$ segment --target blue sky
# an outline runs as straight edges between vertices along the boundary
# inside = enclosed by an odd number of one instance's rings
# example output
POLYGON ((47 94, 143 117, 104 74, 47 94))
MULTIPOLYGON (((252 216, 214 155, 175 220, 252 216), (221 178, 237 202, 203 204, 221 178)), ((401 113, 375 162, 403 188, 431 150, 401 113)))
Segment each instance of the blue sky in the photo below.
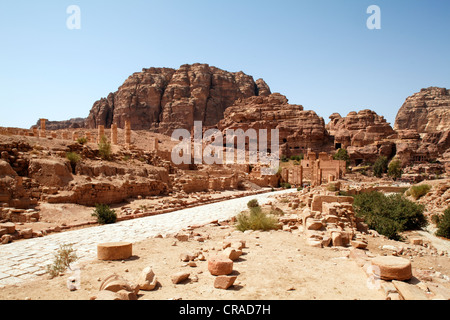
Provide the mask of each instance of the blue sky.
POLYGON ((52 120, 64 120, 76 117, 86 117, 94 102, 114 91, 133 73, 149 67, 177 67, 187 63, 206 63, 228 71, 242 71, 256 78, 263 78, 274 91, 286 95, 290 102, 315 111, 328 122, 328 117, 336 111, 344 116, 350 112, 369 108, 384 116, 393 125, 396 114, 406 98, 422 88, 433 86, 450 88, 450 0, 317 0, 313 1, 217 0, 149 1, 139 0, 117 1, 96 0, 84 1, 71 0, 31 1, 31 0, 2 1, 0 8, 0 126, 28 128, 42 117, 52 120), (65 10, 71 5, 78 5, 81 10, 81 30, 70 30, 65 26, 69 15, 65 10), (381 10, 381 30, 369 30, 366 26, 369 5, 378 5, 381 10))

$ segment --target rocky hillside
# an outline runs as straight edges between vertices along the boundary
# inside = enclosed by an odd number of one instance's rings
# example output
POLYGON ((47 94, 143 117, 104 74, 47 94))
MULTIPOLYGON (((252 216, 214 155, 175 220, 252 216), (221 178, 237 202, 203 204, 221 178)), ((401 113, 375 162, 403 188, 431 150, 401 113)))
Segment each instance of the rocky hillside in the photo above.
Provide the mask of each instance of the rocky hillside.
MULTIPOLYGON (((224 118, 218 125, 219 129, 223 131, 230 129, 242 129, 245 131, 249 129, 254 129, 258 132, 259 129, 267 129, 269 136, 271 129, 278 129, 280 142, 281 151, 284 155, 289 156, 304 154, 310 149, 317 152, 332 149, 333 143, 325 128, 324 119, 320 117, 313 111, 308 111, 304 110, 303 106, 297 105, 289 104, 286 97, 278 93, 274 93, 266 97, 252 97, 245 99, 240 99, 232 106, 225 111, 224 118)), ((270 135, 268 145, 270 146, 270 135)))
POLYGON ((214 126, 222 119, 224 111, 240 98, 247 98, 253 96, 265 96, 271 93, 267 84, 261 79, 255 81, 252 77, 241 72, 232 73, 204 64, 182 65, 178 70, 166 68, 155 68, 145 69, 130 76, 118 90, 95 103, 86 121, 86 128, 95 128, 99 125, 104 125, 108 128, 114 123, 120 127, 124 127, 125 121, 130 119, 133 130, 150 130, 168 135, 175 129, 183 128, 188 129, 192 128, 194 121, 202 121, 204 126, 214 126))
POLYGON ((450 90, 445 88, 431 87, 422 90, 407 98, 405 102, 398 112, 395 123, 395 130, 401 130, 414 129, 419 133, 436 133, 450 129, 450 90))

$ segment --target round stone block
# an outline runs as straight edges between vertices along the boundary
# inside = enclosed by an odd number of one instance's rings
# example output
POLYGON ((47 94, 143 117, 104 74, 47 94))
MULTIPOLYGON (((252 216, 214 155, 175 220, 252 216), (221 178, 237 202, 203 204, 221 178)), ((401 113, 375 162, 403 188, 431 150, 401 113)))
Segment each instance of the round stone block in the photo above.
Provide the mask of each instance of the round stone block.
POLYGON ((130 258, 132 255, 132 243, 124 242, 118 242, 116 243, 108 243, 98 244, 97 249, 97 255, 98 259, 106 261, 111 260, 124 260, 130 258))
POLYGON ((412 266, 410 261, 406 259, 397 257, 389 256, 380 256, 372 259, 372 271, 375 276, 383 280, 395 280, 404 281, 408 280, 412 278, 412 266))

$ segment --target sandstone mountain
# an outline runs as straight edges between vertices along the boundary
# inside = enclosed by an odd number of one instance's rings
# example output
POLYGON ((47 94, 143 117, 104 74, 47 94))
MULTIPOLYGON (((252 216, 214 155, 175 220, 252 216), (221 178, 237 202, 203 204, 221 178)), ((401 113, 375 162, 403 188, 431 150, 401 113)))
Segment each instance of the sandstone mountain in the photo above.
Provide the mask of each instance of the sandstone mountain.
POLYGON ((381 155, 389 157, 393 156, 394 149, 394 144, 387 139, 394 137, 395 132, 385 118, 370 110, 366 109, 358 112, 350 112, 346 117, 342 117, 337 113, 330 115, 330 121, 326 127, 330 135, 334 137, 335 145, 336 149, 343 148, 347 149, 351 159, 358 163, 364 161, 373 162, 381 155))
POLYGON ((118 90, 95 103, 86 121, 86 128, 95 128, 99 125, 103 125, 107 128, 116 123, 121 129, 125 126, 125 121, 129 120, 133 130, 149 130, 169 135, 175 129, 191 129, 195 121, 202 121, 204 126, 213 126, 223 119, 223 112, 239 98, 246 98, 254 96, 268 96, 271 92, 267 84, 261 79, 255 81, 252 77, 240 72, 232 73, 204 64, 182 65, 178 70, 166 68, 155 68, 145 69, 130 76, 118 90))
MULTIPOLYGON (((253 97, 237 100, 234 105, 230 107, 225 111, 224 118, 218 125, 219 130, 224 131, 227 129, 241 129, 245 131, 249 129, 267 129, 269 135, 271 129, 278 129, 280 142, 281 153, 289 157, 290 156, 304 154, 310 149, 317 152, 324 151, 330 151, 333 147, 333 143, 325 128, 324 119, 320 117, 313 111, 305 111, 303 106, 289 104, 286 97, 278 93, 274 93, 266 97, 253 97)), ((270 135, 268 145, 270 146, 270 135)))
POLYGON ((404 104, 400 109, 396 118, 395 125, 395 130, 415 130, 419 133, 435 133, 447 130, 450 130, 450 90, 445 88, 429 87, 418 92, 407 98, 404 104))

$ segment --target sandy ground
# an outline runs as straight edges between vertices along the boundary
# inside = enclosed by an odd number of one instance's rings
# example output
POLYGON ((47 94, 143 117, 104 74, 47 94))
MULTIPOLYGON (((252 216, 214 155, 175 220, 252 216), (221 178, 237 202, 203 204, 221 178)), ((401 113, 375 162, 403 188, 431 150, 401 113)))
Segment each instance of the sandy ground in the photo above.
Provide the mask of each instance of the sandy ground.
MULTIPOLYGON (((67 279, 76 274, 69 270, 63 275, 50 280, 46 274, 35 280, 0 289, 0 300, 87 300, 96 295, 103 279, 112 274, 117 274, 134 283, 144 268, 151 266, 159 282, 156 290, 150 292, 140 291, 138 300, 167 300, 171 299, 194 300, 379 300, 385 300, 385 294, 379 290, 372 289, 368 284, 368 279, 362 268, 354 261, 347 258, 349 249, 341 248, 314 248, 307 245, 303 235, 299 230, 262 232, 256 231, 243 233, 236 231, 233 225, 220 225, 213 224, 193 230, 205 238, 204 242, 193 240, 181 242, 172 237, 164 238, 153 238, 133 244, 133 257, 125 261, 108 262, 96 260, 79 262, 81 283, 80 290, 70 291, 67 286, 67 279), (181 254, 202 252, 206 258, 221 252, 224 240, 229 238, 243 240, 247 245, 241 258, 234 263, 234 274, 238 276, 235 285, 227 290, 214 289, 214 278, 207 269, 207 261, 195 261, 196 267, 190 267, 179 259, 181 254), (171 275, 181 271, 190 271, 190 280, 178 285, 171 284, 171 275)), ((66 218, 83 220, 89 216, 93 209, 74 205, 53 205, 44 210, 44 219, 51 223, 61 223, 66 218)), ((450 276, 450 257, 425 255, 413 257, 413 275, 418 270, 432 270, 450 276)), ((375 255, 391 255, 389 251, 382 249, 383 245, 407 246, 407 243, 388 240, 382 237, 369 237, 368 251, 375 255)), ((279 203, 280 208, 287 213, 291 213, 287 204, 279 203)), ((418 231, 408 232, 407 236, 422 236, 418 231)), ((142 202, 131 202, 130 206, 139 208, 142 202)), ((442 284, 450 290, 450 283, 442 284)), ((444 244, 450 246, 450 241, 445 240, 444 244)))
POLYGON ((107 262, 97 260, 80 263, 81 273, 81 289, 71 292, 67 287, 67 279, 74 274, 68 270, 65 275, 49 280, 47 276, 16 286, 6 287, 0 290, 0 299, 7 300, 27 299, 36 300, 86 300, 97 294, 102 280, 111 274, 115 273, 132 282, 136 280, 141 271, 147 266, 151 266, 159 282, 156 290, 149 292, 140 291, 139 300, 163 300, 172 299, 195 300, 349 300, 357 299, 366 300, 385 299, 380 291, 368 289, 367 277, 361 268, 353 261, 345 258, 345 251, 331 248, 320 249, 307 246, 301 234, 280 231, 243 233, 234 231, 233 226, 207 226, 195 231, 208 238, 205 242, 194 241, 180 242, 171 237, 150 239, 133 245, 133 257, 125 261, 107 262), (235 261, 233 274, 238 276, 235 286, 227 290, 214 289, 214 278, 207 270, 207 261, 196 261, 197 267, 190 267, 180 260, 180 254, 185 253, 203 252, 206 257, 216 254, 222 247, 223 240, 230 236, 236 239, 245 240, 247 248, 243 249, 244 253, 239 260, 235 261), (170 276, 180 271, 188 271, 191 275, 190 280, 178 285, 171 284, 170 276))

